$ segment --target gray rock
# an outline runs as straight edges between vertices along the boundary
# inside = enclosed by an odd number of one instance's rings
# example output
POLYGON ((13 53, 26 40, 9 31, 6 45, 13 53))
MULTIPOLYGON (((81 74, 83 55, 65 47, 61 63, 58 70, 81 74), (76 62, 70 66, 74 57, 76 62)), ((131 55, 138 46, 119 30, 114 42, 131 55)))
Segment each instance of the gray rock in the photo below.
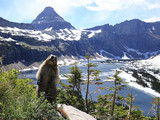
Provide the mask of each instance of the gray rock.
POLYGON ((61 111, 61 114, 65 114, 66 117, 70 120, 97 120, 95 118, 88 114, 84 112, 79 110, 72 106, 63 104, 59 104, 58 107, 59 111, 61 111))

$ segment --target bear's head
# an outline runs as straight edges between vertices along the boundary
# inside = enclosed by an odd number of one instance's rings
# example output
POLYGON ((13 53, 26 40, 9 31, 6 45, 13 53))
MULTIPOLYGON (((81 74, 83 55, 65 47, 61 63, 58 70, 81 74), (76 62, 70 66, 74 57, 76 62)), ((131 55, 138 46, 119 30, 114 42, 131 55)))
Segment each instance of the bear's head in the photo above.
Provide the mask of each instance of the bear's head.
POLYGON ((54 67, 55 66, 57 66, 57 57, 53 55, 51 55, 47 58, 47 62, 46 60, 47 64, 48 64, 54 67))

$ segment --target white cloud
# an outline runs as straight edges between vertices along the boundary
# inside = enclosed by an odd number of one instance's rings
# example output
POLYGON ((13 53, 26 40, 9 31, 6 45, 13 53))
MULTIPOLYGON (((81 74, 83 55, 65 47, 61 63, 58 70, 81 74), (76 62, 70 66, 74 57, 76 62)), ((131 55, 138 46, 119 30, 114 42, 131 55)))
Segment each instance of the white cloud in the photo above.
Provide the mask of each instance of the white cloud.
POLYGON ((146 8, 150 10, 153 9, 159 9, 160 7, 160 0, 147 0, 149 1, 144 4, 148 7, 146 8))
POLYGON ((160 21, 160 17, 152 17, 147 19, 143 20, 146 22, 155 22, 160 21))
POLYGON ((0 8, 0 12, 1 16, 9 20, 17 22, 30 22, 34 19, 36 18, 36 17, 45 7, 50 6, 54 8, 56 12, 66 20, 73 24, 73 26, 84 27, 93 26, 106 23, 113 24, 118 23, 124 20, 132 18, 136 18, 140 19, 147 18, 146 21, 152 22, 160 20, 159 17, 155 17, 151 18, 149 17, 154 16, 160 15, 159 13, 160 5, 160 0, 77 0, 26 0, 5 0, 10 2, 6 2, 8 7, 7 8, 3 8, 1 3, 0 8))
POLYGON ((58 6, 59 8, 64 9, 68 7, 85 7, 90 10, 97 11, 106 10, 111 11, 115 10, 124 9, 130 7, 131 5, 140 4, 144 4, 145 2, 145 0, 131 0, 133 1, 129 0, 77 0, 79 1, 75 0, 35 0, 42 3, 46 5, 49 5, 55 8, 58 6))
POLYGON ((90 10, 97 11, 105 10, 110 11, 121 9, 123 5, 123 3, 120 3, 120 0, 114 0, 116 1, 111 0, 113 1, 100 0, 102 1, 98 0, 94 0, 94 6, 91 5, 86 7, 90 10))
POLYGON ((159 0, 128 0, 77 0, 79 1, 75 0, 35 0, 40 3, 41 3, 46 6, 50 6, 54 7, 57 11, 63 14, 63 12, 68 12, 66 11, 70 10, 70 7, 84 7, 88 9, 88 10, 95 11, 103 11, 103 10, 107 11, 111 11, 125 9, 130 8, 132 6, 141 6, 145 8, 145 7, 149 9, 158 8, 160 8, 160 4, 159 0))
MULTIPOLYGON (((153 3, 153 0, 77 0, 79 1, 75 0, 35 0, 42 6, 42 3, 44 7, 49 6, 53 7, 57 13, 65 19, 72 23, 76 23, 75 20, 77 20, 75 17, 74 21, 71 21, 71 17, 73 17, 72 15, 74 15, 74 17, 79 16, 83 16, 83 19, 80 21, 78 22, 84 24, 86 21, 90 21, 94 23, 101 24, 101 22, 107 22, 112 18, 108 18, 111 17, 113 13, 114 15, 113 11, 116 11, 121 10, 121 14, 126 11, 130 11, 127 15, 134 16, 135 18, 135 14, 137 15, 137 18, 139 18, 139 15, 141 15, 140 18, 142 15, 143 14, 138 14, 141 13, 142 13, 142 9, 144 10, 148 10, 159 7, 158 6, 159 0, 155 0, 153 3), (86 15, 85 13, 80 13, 79 11, 79 15, 75 13, 74 14, 74 10, 77 10, 77 8, 82 8, 80 7, 88 9, 88 11, 93 12, 95 13, 93 14, 86 15), (137 9, 139 9, 139 11, 140 12, 136 13, 134 13, 137 12, 137 9), (135 12, 133 12, 132 11, 135 11, 135 12), (134 10, 135 8, 136 10, 134 10), (134 15, 132 15, 133 13, 134 15), (92 17, 92 21, 91 19, 92 17), (84 23, 83 22, 84 20, 84 23)), ((158 20, 158 18, 153 18, 151 19, 146 20, 149 21, 155 21, 155 19, 158 20)), ((118 14, 118 13, 116 14, 117 16, 118 14)), ((146 16, 149 17, 149 16, 150 15, 146 16)), ((40 8, 42 9, 42 7, 40 8)), ((116 20, 115 22, 117 22, 116 20)))
POLYGON ((148 4, 147 8, 148 6, 148 9, 159 9, 160 8, 160 4, 148 4))
POLYGON ((144 0, 131 0, 133 1, 127 0, 93 0, 94 4, 94 6, 91 5, 86 7, 90 10, 96 11, 100 11, 104 10, 111 11, 123 9, 126 9, 133 5, 139 5, 144 4, 144 0))
POLYGON ((48 7, 46 6, 50 6, 53 7, 56 11, 58 13, 62 14, 66 14, 67 12, 70 8, 69 2, 72 0, 35 0, 39 3, 38 4, 42 5, 42 3, 44 7, 42 8, 48 7))
POLYGON ((82 7, 89 5, 93 3, 93 0, 79 0, 77 3, 77 0, 69 0, 70 2, 69 1, 71 7, 72 6, 77 7, 84 6, 82 7))

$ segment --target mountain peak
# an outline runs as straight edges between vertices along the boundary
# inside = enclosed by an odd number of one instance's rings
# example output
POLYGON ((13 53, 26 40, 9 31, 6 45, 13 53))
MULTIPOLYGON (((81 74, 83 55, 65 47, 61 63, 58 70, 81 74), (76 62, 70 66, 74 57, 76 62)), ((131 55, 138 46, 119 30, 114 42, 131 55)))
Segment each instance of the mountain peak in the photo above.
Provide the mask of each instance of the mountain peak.
POLYGON ((61 18, 62 20, 63 18, 60 17, 55 11, 52 7, 46 7, 38 16, 37 18, 48 17, 49 18, 51 18, 54 17, 52 18, 56 17, 56 16, 61 18))
POLYGON ((48 11, 53 10, 55 9, 49 6, 43 9, 46 10, 50 10, 48 11))
POLYGON ((55 12, 56 13, 54 9, 55 8, 53 8, 49 6, 47 7, 45 7, 43 11, 48 12, 55 12))
POLYGON ((121 23, 114 25, 115 32, 121 34, 134 34, 134 35, 146 33, 144 32, 148 31, 147 25, 148 24, 138 19, 133 19, 131 20, 127 20, 121 23))
POLYGON ((53 27, 51 28, 54 30, 69 28, 69 29, 74 28, 69 22, 65 21, 62 17, 58 15, 52 7, 46 7, 37 17, 34 21, 33 19, 32 25, 33 25, 35 29, 42 30, 49 28, 53 27))

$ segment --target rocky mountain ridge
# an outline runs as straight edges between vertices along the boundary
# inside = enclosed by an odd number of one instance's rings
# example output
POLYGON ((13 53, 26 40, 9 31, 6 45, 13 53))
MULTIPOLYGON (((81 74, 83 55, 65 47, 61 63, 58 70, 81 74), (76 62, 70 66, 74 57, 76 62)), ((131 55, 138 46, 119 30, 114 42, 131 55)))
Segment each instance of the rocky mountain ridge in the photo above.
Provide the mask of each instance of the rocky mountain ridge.
POLYGON ((113 26, 108 24, 91 28, 80 30, 75 29, 71 24, 67 22, 55 12, 53 8, 47 6, 37 17, 31 24, 27 24, 10 22, 2 18, 0 24, 0 56, 4 56, 3 64, 9 64, 21 61, 27 64, 32 63, 36 61, 41 61, 45 59, 49 54, 54 54, 58 56, 58 57, 67 55, 71 57, 73 56, 79 58, 83 58, 88 52, 93 56, 103 56, 110 59, 146 59, 159 53, 160 53, 160 22, 150 23, 146 23, 140 20, 136 19, 131 20, 120 23, 113 26))
POLYGON ((10 27, 14 28, 15 27, 21 29, 27 29, 31 30, 35 28, 30 24, 22 23, 11 22, 2 18, 1 16, 0 18, 0 27, 10 27))

